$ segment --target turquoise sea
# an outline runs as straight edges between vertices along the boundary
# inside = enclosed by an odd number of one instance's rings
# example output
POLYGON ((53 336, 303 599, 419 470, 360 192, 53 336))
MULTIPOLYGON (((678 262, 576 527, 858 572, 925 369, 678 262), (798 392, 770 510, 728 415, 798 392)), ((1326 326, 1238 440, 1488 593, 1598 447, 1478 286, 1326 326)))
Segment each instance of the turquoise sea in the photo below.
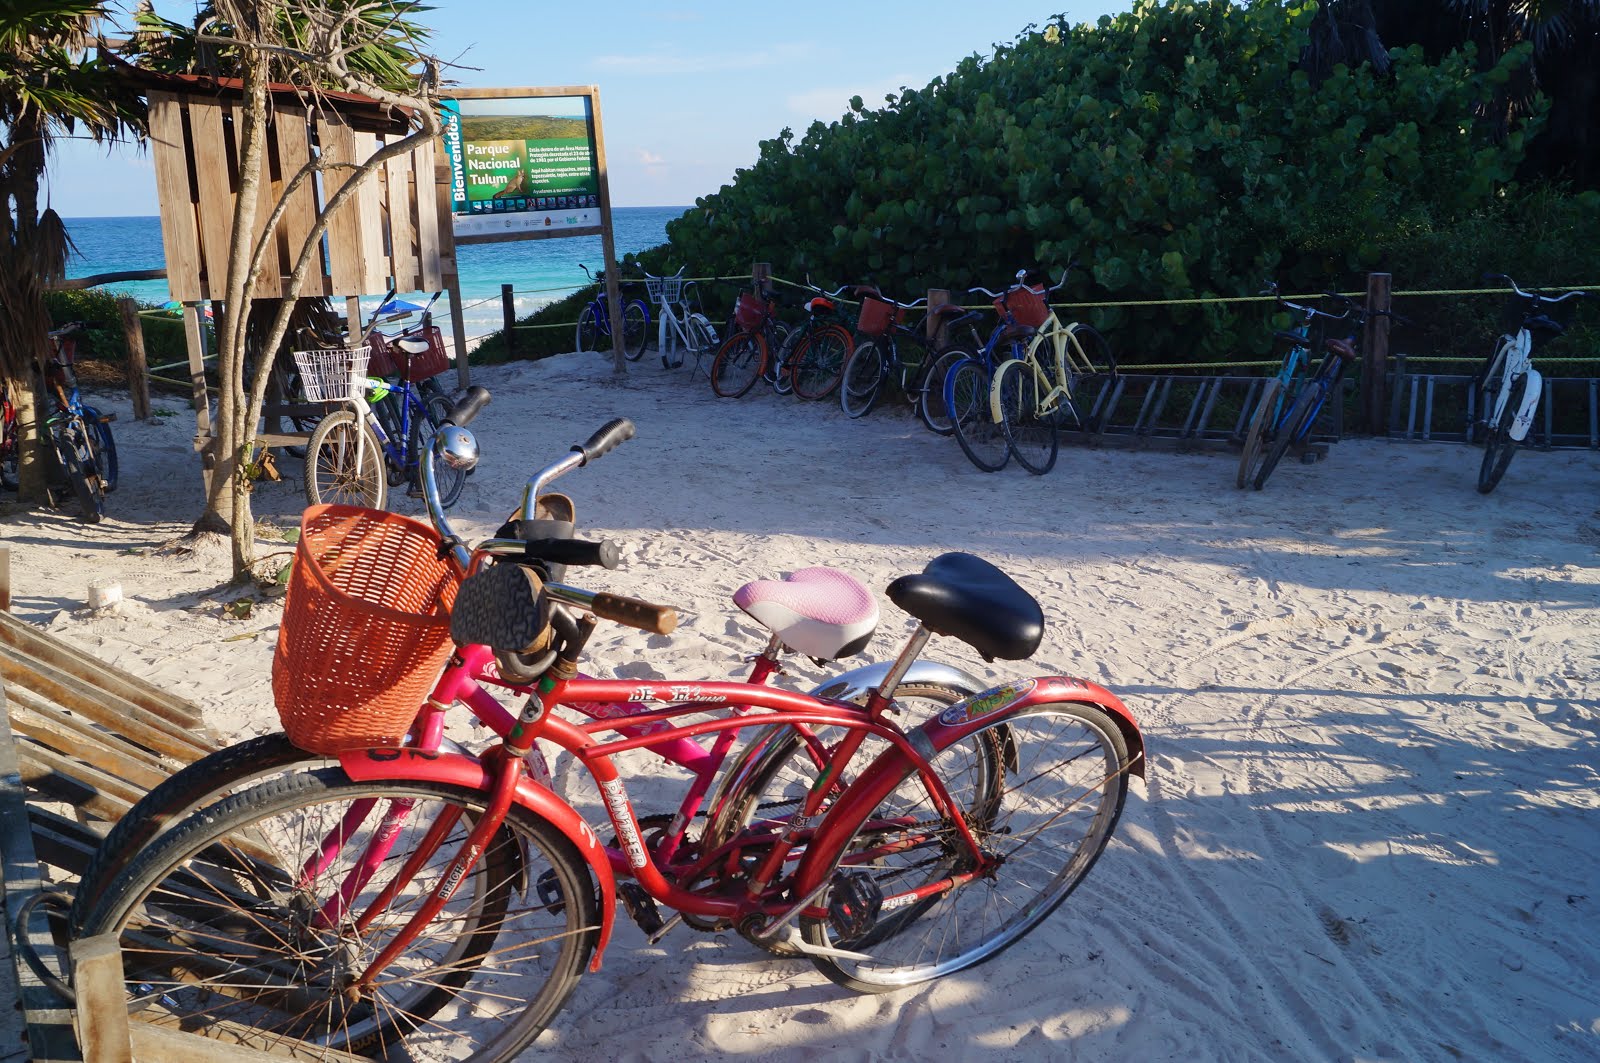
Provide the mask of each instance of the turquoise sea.
MULTIPOLYGON (((586 281, 580 263, 596 270, 602 262, 600 237, 578 237, 462 246, 458 252, 467 336, 476 337, 501 328, 501 284, 513 284, 519 317, 565 295, 586 281)), ((115 271, 165 267, 159 217, 66 218, 67 229, 78 250, 68 265, 68 275, 75 277, 115 271)), ((616 256, 642 251, 665 242, 665 223, 682 215, 687 207, 634 207, 613 210, 616 256)), ((170 298, 164 281, 126 283, 109 286, 144 301, 159 304, 170 298)), ((432 293, 401 293, 402 297, 421 304, 432 293)), ((369 312, 383 293, 378 292, 366 307, 369 312)), ((449 297, 442 297, 436 309, 444 311, 449 297)))

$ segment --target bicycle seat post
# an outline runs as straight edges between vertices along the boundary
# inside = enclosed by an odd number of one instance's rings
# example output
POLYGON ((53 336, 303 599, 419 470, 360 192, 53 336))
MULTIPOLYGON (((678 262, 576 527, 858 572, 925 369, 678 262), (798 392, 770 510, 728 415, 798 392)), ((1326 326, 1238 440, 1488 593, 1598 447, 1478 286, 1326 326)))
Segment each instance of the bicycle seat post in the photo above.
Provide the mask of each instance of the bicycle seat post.
POLYGON ((878 687, 871 696, 868 703, 869 713, 876 719, 892 701, 893 696, 904 676, 923 650, 931 636, 931 631, 920 622, 907 640, 878 687))

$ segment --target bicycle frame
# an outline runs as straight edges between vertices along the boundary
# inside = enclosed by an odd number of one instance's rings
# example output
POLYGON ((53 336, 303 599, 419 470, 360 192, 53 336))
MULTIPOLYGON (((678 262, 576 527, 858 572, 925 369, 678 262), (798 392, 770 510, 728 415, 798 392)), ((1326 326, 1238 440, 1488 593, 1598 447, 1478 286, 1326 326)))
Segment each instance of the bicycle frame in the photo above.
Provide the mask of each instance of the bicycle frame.
MULTIPOLYGON (((1094 368, 1074 333, 1077 323, 1063 325, 1052 309, 1025 349, 1021 360, 1031 368, 1039 385, 1040 396, 1035 407, 1041 416, 1063 405, 1076 423, 1083 423, 1072 401, 1071 382, 1079 376, 1088 375, 1094 368), (1046 342, 1051 343, 1054 375, 1047 371, 1039 357, 1039 352, 1046 342)), ((990 391, 991 416, 996 421, 1002 420, 1003 412, 1002 397, 1000 393, 1000 376, 997 372, 990 391)))
POLYGON ((1520 376, 1526 376, 1528 384, 1507 435, 1516 442, 1523 442, 1531 428, 1542 390, 1542 374, 1532 366, 1532 334, 1523 326, 1515 335, 1503 334, 1493 362, 1501 364, 1500 378, 1495 387, 1492 407, 1485 411, 1487 423, 1494 425, 1499 424, 1512 390, 1513 383, 1520 376))

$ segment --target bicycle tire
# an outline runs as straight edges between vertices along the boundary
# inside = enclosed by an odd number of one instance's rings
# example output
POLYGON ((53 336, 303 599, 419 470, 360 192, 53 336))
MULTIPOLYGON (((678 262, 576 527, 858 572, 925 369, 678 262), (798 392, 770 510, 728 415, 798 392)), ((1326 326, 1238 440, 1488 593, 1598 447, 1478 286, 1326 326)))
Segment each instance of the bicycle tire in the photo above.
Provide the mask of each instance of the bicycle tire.
POLYGON ((850 333, 841 327, 830 325, 813 331, 799 343, 790 361, 790 373, 794 394, 806 400, 819 400, 827 397, 839 386, 845 362, 852 353, 850 333))
POLYGON ((603 333, 600 322, 597 305, 591 301, 581 312, 576 327, 575 340, 577 352, 598 351, 599 338, 603 333))
POLYGON ((712 389, 718 397, 737 398, 745 395, 766 370, 768 355, 765 339, 756 333, 740 332, 731 337, 721 345, 713 361, 710 373, 712 389))
POLYGON ((950 413, 955 436, 961 449, 974 466, 985 472, 999 472, 1010 460, 1011 452, 1002 427, 993 417, 990 401, 991 375, 987 366, 978 359, 966 359, 952 368, 945 384, 945 404, 950 413))
POLYGON ((714 351, 718 344, 715 331, 703 315, 694 314, 687 321, 687 333, 692 349, 684 353, 686 358, 689 353, 695 357, 694 372, 698 372, 703 358, 708 353, 714 351))
POLYGON ((916 402, 918 416, 926 427, 937 435, 948 436, 954 432, 954 425, 945 402, 945 383, 952 369, 963 360, 976 358, 971 349, 957 347, 945 349, 927 363, 917 384, 918 395, 916 402))
POLYGON ((1271 418, 1273 408, 1282 385, 1280 380, 1275 377, 1267 381, 1252 415, 1250 423, 1243 438, 1240 457, 1236 473, 1236 486, 1242 490, 1251 483, 1251 472, 1261 451, 1267 421, 1271 418))
POLYGON ((1485 437, 1483 458, 1480 466, 1477 489, 1480 494, 1490 494, 1503 477, 1516 451, 1519 442, 1509 434, 1529 388, 1529 377, 1522 373, 1511 382, 1506 400, 1497 423, 1490 427, 1485 437))
POLYGON ((104 516, 104 492, 95 466, 93 447, 86 424, 78 417, 71 417, 53 429, 53 441, 59 463, 78 506, 80 520, 86 523, 98 523, 104 516))
POLYGON ((1467 442, 1476 444, 1486 442, 1494 426, 1490 423, 1495 392, 1506 383, 1501 380, 1508 353, 1507 346, 1511 341, 1510 337, 1502 336, 1471 385, 1476 397, 1476 421, 1468 425, 1467 442))
POLYGON ((1108 342, 1102 333, 1092 326, 1085 323, 1073 323, 1067 330, 1071 341, 1076 341, 1079 354, 1087 367, 1086 371, 1074 375, 1100 375, 1115 374, 1117 370, 1117 362, 1108 342))
POLYGON ((117 489, 119 467, 116 446, 109 424, 101 420, 102 415, 96 408, 86 405, 82 407, 85 424, 89 430, 95 458, 95 466, 99 474, 103 489, 108 494, 117 489))
POLYGON ((1252 479, 1254 490, 1261 490, 1291 444, 1308 432, 1315 417, 1320 408, 1326 385, 1320 380, 1314 379, 1306 383, 1301 389, 1289 411, 1281 421, 1252 479))
MULTIPOLYGON (((425 449, 431 447, 439 428, 448 421, 453 405, 447 396, 437 396, 426 401, 423 416, 419 418, 418 444, 419 478, 420 474, 420 462, 425 449)), ((433 462, 435 480, 441 506, 447 509, 453 506, 460 497, 468 474, 467 470, 454 467, 441 459, 433 462)))
POLYGON ((1126 797, 1129 755, 1124 737, 1111 717, 1096 705, 1065 702, 1032 707, 978 730, 1000 732, 1006 775, 991 808, 961 798, 974 785, 946 768, 961 754, 959 744, 941 751, 930 764, 960 806, 982 811, 967 817, 970 830, 984 848, 1003 859, 988 873, 926 898, 913 891, 970 869, 971 854, 963 852, 948 818, 938 812, 917 772, 908 767, 898 788, 876 807, 856 813, 848 842, 826 858, 829 884, 813 907, 826 909, 840 873, 869 875, 883 903, 869 926, 841 932, 825 917, 801 917, 801 935, 812 945, 871 955, 871 961, 812 954, 811 960, 829 980, 858 992, 888 992, 977 966, 999 955, 1050 915, 1085 878, 1112 836, 1126 797), (1015 856, 1026 845, 1027 859, 1015 856))
POLYGON ((1032 475, 1045 475, 1055 466, 1059 450, 1059 405, 1053 409, 1043 409, 1041 389, 1050 387, 1047 380, 1042 383, 1032 363, 1014 360, 1005 363, 996 371, 991 400, 1001 411, 1001 426, 1012 456, 1032 475))
POLYGON ((842 411, 852 419, 863 417, 874 408, 881 394, 886 376, 886 360, 876 341, 867 340, 856 347, 844 364, 839 385, 839 398, 842 411))
POLYGON ((318 424, 309 442, 304 471, 304 484, 308 504, 334 503, 362 506, 373 509, 384 509, 387 499, 387 460, 377 436, 353 409, 341 409, 328 414, 318 424), (358 469, 356 440, 358 431, 363 437, 358 469))
POLYGON ((648 343, 650 317, 648 309, 642 301, 632 300, 625 304, 623 310, 623 336, 624 356, 627 361, 637 361, 641 358, 648 343))
MULTIPOLYGON (((599 919, 594 882, 573 845, 545 821, 516 805, 432 925, 383 972, 379 985, 349 997, 344 990, 439 880, 488 795, 439 783, 351 780, 335 767, 268 780, 210 807, 161 835, 119 875, 83 932, 90 936, 114 932, 121 942, 131 1007, 143 1020, 211 1033, 219 1027, 257 1030, 265 1041, 307 1042, 350 1053, 399 1052, 409 1059, 462 1058, 481 1063, 506 1063, 532 1041, 564 1005, 594 948, 599 919), (350 882, 349 871, 334 853, 335 874, 317 870, 314 851, 358 802, 413 802, 381 864, 332 927, 316 918, 328 881, 350 882), (403 858, 446 813, 459 816, 432 854, 368 926, 358 929, 349 916, 366 911, 406 862, 403 858), (275 863, 244 842, 252 836, 269 840, 275 863), (228 1023, 204 1022, 221 1007, 228 1023)), ((371 806, 353 833, 358 849, 371 806)))

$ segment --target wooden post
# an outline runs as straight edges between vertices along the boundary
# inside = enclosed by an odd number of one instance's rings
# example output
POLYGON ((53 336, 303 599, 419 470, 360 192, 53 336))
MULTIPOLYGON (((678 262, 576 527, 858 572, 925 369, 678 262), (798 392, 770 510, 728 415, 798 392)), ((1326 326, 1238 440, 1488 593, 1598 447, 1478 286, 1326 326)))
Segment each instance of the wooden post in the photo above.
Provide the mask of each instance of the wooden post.
POLYGON ((0 612, 9 612, 11 603, 10 552, 10 546, 0 545, 0 612))
POLYGON ((939 307, 949 304, 951 300, 949 290, 939 289, 929 289, 927 295, 927 314, 925 328, 926 336, 930 345, 937 345, 941 339, 942 323, 935 313, 939 307))
POLYGON ((1388 312, 1391 308, 1391 273, 1370 273, 1368 277, 1366 308, 1368 315, 1363 338, 1362 403, 1364 426, 1368 434, 1385 435, 1388 427, 1385 393, 1390 323, 1388 312))
POLYGON ((74 1023, 85 1063, 133 1063, 134 1059, 120 948, 115 934, 107 934, 74 941, 70 947, 75 994, 74 1023))
POLYGON ((364 343, 364 332, 359 297, 353 296, 346 296, 346 318, 347 322, 346 337, 346 345, 352 348, 360 346, 364 343))
POLYGON ((506 339, 506 347, 508 356, 516 356, 516 339, 515 335, 516 321, 513 285, 504 282, 501 286, 501 296, 503 320, 503 328, 506 339))
POLYGON ((211 447, 212 435, 209 413, 209 401, 205 373, 206 346, 199 308, 193 304, 184 304, 182 312, 189 366, 191 374, 192 401, 196 416, 197 426, 194 447, 202 456, 202 473, 206 496, 210 497, 211 477, 215 464, 215 455, 211 447))
POLYGON ((613 373, 617 378, 625 375, 623 320, 620 286, 616 260, 608 173, 598 88, 593 88, 590 95, 595 148, 595 158, 601 226, 602 247, 606 277, 605 285, 613 346, 613 373))
POLYGON ((752 278, 754 290, 758 293, 765 294, 771 292, 771 263, 757 262, 752 265, 752 278))
POLYGON ((134 417, 138 420, 147 420, 150 416, 150 403, 147 360, 141 320, 138 314, 138 304, 133 298, 125 297, 119 300, 119 304, 128 352, 127 377, 134 417))

